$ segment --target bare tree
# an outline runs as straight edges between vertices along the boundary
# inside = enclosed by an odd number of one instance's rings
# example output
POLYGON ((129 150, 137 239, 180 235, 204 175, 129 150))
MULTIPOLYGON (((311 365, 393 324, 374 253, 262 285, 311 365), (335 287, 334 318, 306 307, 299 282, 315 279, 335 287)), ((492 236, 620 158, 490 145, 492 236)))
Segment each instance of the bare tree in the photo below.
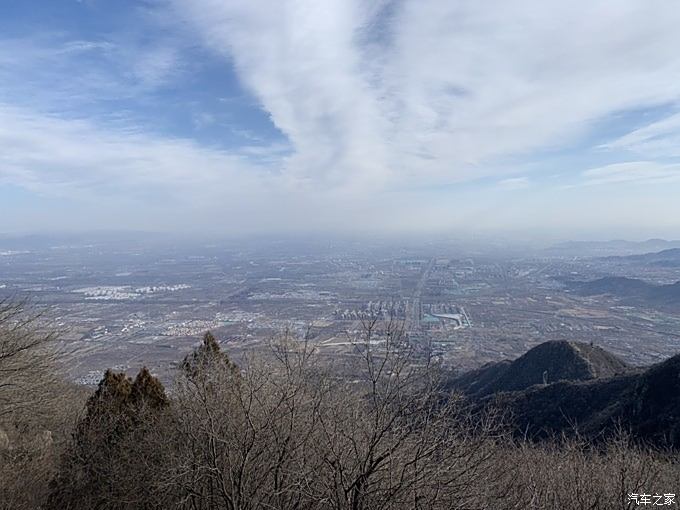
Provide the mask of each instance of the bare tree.
POLYGON ((46 498, 48 482, 55 472, 56 459, 67 438, 79 403, 78 392, 63 381, 56 362, 57 356, 52 344, 57 334, 43 325, 42 317, 28 302, 5 299, 0 302, 0 508, 35 508, 46 498))
POLYGON ((51 410, 47 404, 53 399, 55 386, 61 382, 56 370, 54 350, 50 347, 57 335, 52 331, 43 332, 39 326, 40 314, 33 311, 26 301, 14 301, 5 299, 0 302, 0 419, 8 419, 10 415, 19 413, 35 415, 39 413, 49 413, 51 410))
POLYGON ((408 342, 401 321, 373 319, 363 323, 363 331, 355 341, 356 361, 353 365, 354 381, 351 389, 345 381, 327 384, 320 414, 319 455, 323 458, 324 466, 321 488, 330 507, 340 509, 435 508, 468 508, 477 479, 483 476, 494 455, 493 440, 498 431, 495 420, 480 416, 472 417, 459 397, 443 392, 439 370, 430 357, 416 356, 416 348, 408 342))
POLYGON ((176 493, 183 508, 327 508, 350 509, 463 507, 472 495, 473 483, 492 459, 494 426, 490 420, 469 418, 459 400, 441 393, 435 366, 428 360, 417 360, 404 338, 402 327, 394 321, 383 324, 376 321, 368 322, 362 336, 356 340, 352 381, 337 375, 333 368, 321 364, 315 350, 306 338, 296 339, 287 333, 273 343, 269 354, 246 358, 238 371, 215 349, 202 348, 203 353, 210 352, 214 363, 201 363, 201 372, 186 371, 175 386, 176 456, 165 478, 176 493), (378 324, 385 327, 378 333, 378 324))
POLYGON ((309 464, 304 461, 305 444, 311 439, 307 419, 314 415, 310 410, 315 404, 311 393, 308 368, 311 352, 306 346, 301 349, 292 349, 286 338, 277 343, 268 356, 247 358, 239 371, 220 351, 206 347, 212 340, 207 336, 201 350, 210 356, 199 355, 201 371, 186 370, 176 383, 175 412, 177 456, 167 477, 178 493, 183 508, 223 508, 230 509, 261 508, 297 508, 302 503, 300 485, 308 477, 309 464))

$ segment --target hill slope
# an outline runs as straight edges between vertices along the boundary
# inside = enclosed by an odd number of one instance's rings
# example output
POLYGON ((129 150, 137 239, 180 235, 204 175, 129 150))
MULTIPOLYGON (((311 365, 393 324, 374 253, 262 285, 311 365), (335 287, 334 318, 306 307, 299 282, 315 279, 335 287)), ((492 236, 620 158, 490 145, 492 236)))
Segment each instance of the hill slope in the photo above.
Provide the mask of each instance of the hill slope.
POLYGON ((667 267, 680 267, 680 248, 672 248, 657 252, 647 253, 635 255, 607 257, 604 259, 619 262, 629 262, 635 264, 643 264, 648 266, 667 267))
POLYGON ((590 296, 604 294, 609 294, 627 301, 650 305, 675 305, 680 304, 680 281, 666 285, 654 285, 642 280, 623 277, 606 277, 595 280, 583 282, 579 281, 566 282, 567 286, 583 296, 590 296))
POLYGON ((639 242, 622 240, 600 241, 570 241, 556 244, 546 250, 550 253, 554 253, 566 256, 622 256, 638 254, 642 254, 675 248, 680 248, 680 241, 676 240, 671 241, 660 239, 648 239, 650 240, 639 242))
POLYGON ((612 354, 598 347, 579 342, 552 341, 543 343, 533 348, 516 360, 490 364, 463 375, 451 381, 451 387, 462 391, 471 396, 480 397, 494 393, 523 390, 535 385, 560 381, 583 381, 603 377, 609 377, 629 371, 628 365, 612 354))
POLYGON ((680 449, 680 354, 645 370, 633 369, 608 352, 598 348, 573 342, 547 342, 536 347, 514 361, 488 365, 454 380, 452 386, 462 390, 481 407, 494 406, 509 412, 518 434, 538 439, 575 431, 590 439, 603 438, 622 427, 639 440, 676 449, 680 449), (532 383, 541 369, 553 374, 553 382, 548 384, 532 383))

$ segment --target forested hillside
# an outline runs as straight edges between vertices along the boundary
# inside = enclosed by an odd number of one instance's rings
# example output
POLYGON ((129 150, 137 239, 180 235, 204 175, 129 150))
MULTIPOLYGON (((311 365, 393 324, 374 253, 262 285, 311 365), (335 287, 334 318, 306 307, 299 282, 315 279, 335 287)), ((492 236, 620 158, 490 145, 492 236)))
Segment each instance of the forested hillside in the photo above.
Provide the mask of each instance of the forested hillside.
MULTIPOLYGON (((397 322, 366 321, 363 334, 355 339, 354 354, 332 364, 319 356, 308 341, 284 333, 271 341, 270 348, 233 363, 210 332, 178 366, 176 377, 167 388, 143 366, 134 378, 108 370, 95 391, 88 394, 60 380, 59 357, 52 347, 53 335, 42 333, 24 306, 5 302, 0 313, 0 508, 7 509, 339 509, 600 509, 629 508, 628 493, 677 493, 680 474, 675 453, 648 447, 621 431, 604 442, 589 442, 576 435, 537 442, 516 439, 512 417, 499 406, 476 407, 446 385, 447 375, 435 362, 416 355, 397 322)), ((653 384, 664 383, 667 373, 660 369, 638 386, 640 401, 655 406, 647 394, 653 384)), ((597 351, 593 357, 624 369, 597 351)))

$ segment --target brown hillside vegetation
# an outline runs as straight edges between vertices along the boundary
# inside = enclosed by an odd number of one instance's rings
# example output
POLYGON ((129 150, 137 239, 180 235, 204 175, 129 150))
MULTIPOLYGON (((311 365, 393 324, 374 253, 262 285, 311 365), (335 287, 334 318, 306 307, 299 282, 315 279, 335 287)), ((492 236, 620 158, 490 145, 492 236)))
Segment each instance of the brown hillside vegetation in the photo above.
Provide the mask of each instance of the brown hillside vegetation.
POLYGON ((83 400, 82 391, 64 382, 60 376, 57 356, 52 346, 55 335, 38 327, 40 316, 25 302, 13 302, 6 300, 0 302, 0 509, 38 509, 47 496, 49 480, 55 475, 59 456, 63 450, 75 425, 83 400))
MULTIPOLYGON (((354 354, 333 365, 319 357, 311 344, 287 334, 273 340, 269 352, 249 356, 236 366, 220 348, 217 339, 207 333, 202 344, 185 359, 169 392, 145 368, 133 379, 109 371, 85 404, 79 420, 68 429, 72 413, 67 406, 52 406, 49 420, 34 414, 4 416, 0 424, 0 508, 97 509, 349 509, 605 509, 632 508, 627 493, 679 493, 680 470, 674 454, 635 444, 623 434, 598 447, 579 438, 533 443, 515 440, 497 411, 489 409, 482 415, 474 415, 463 399, 446 391, 439 366, 415 354, 398 323, 366 322, 363 334, 355 339, 354 354), (35 429, 54 435, 62 428, 71 431, 63 440, 46 441, 35 429), (33 491, 26 497, 26 482, 33 491)), ((36 410, 54 404, 46 397, 35 401, 36 410)), ((10 365, 0 357, 0 373, 10 365)))

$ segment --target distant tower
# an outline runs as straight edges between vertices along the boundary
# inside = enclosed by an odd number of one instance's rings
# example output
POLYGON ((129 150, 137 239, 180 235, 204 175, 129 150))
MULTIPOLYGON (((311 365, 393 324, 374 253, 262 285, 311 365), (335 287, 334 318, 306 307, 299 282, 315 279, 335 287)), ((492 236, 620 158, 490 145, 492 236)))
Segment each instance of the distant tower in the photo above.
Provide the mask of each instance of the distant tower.
POLYGON ((545 370, 542 375, 543 383, 545 385, 549 384, 548 383, 548 372, 549 371, 545 370))

